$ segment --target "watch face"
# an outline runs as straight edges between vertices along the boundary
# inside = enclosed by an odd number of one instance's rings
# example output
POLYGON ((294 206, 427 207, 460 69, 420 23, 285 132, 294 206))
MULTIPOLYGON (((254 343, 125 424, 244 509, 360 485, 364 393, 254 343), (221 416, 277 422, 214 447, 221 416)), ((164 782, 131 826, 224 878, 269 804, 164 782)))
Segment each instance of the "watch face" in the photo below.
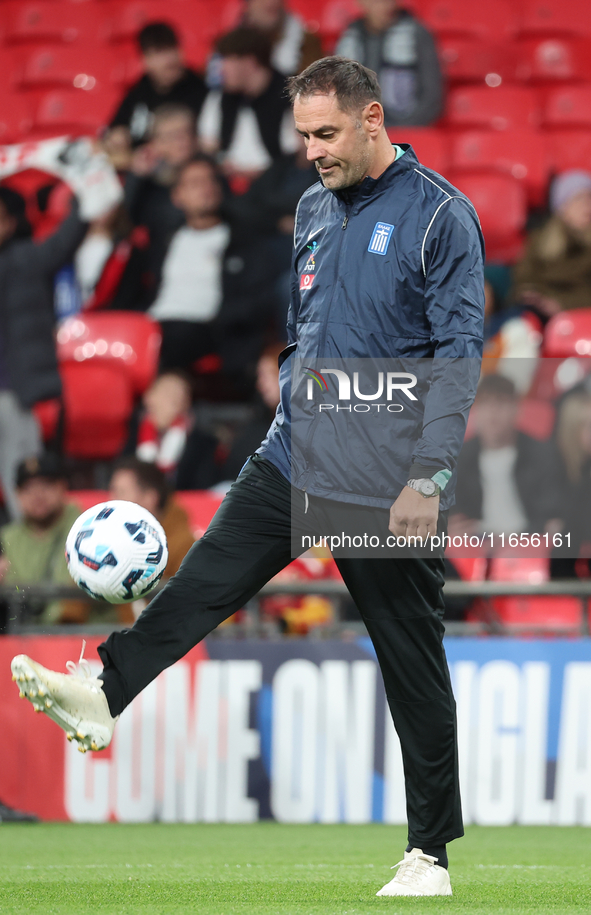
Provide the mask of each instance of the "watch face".
POLYGON ((432 480, 424 480, 421 484, 420 490, 423 495, 429 496, 433 495, 436 491, 437 484, 432 480))

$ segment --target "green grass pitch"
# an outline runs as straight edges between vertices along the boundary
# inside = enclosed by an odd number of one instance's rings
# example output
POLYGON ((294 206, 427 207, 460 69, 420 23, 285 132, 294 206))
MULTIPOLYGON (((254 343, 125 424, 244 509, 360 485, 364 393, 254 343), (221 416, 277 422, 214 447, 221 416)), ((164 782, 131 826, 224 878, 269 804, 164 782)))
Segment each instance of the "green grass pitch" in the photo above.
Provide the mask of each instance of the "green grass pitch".
POLYGON ((379 825, 347 826, 256 824, 248 825, 74 825, 68 824, 0 825, 0 912, 52 915, 132 915, 168 915, 186 913, 205 915, 276 915, 364 915, 368 913, 457 913, 474 915, 591 912, 591 829, 536 827, 468 828, 466 837, 449 846, 454 896, 440 899, 376 899, 375 892, 391 877, 390 866, 397 861, 405 844, 404 828, 379 825))

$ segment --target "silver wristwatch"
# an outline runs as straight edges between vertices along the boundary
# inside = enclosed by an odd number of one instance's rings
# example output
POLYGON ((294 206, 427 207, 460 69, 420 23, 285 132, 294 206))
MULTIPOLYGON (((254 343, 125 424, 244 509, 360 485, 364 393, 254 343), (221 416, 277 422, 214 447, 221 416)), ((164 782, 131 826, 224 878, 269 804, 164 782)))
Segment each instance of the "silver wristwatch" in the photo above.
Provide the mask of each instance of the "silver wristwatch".
POLYGON ((429 498, 441 495, 441 488, 433 479, 425 478, 420 479, 412 479, 407 481, 406 485, 411 488, 420 493, 424 498, 429 498))

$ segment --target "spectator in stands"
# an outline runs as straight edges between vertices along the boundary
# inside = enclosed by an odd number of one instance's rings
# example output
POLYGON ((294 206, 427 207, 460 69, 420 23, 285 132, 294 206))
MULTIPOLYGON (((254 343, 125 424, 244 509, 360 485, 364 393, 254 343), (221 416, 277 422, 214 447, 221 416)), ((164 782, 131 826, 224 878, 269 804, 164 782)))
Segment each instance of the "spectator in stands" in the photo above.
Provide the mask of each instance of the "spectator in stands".
POLYGON ((377 73, 380 82, 387 126, 422 126, 432 124, 443 112, 443 78, 434 39, 424 26, 409 12, 399 7, 397 0, 358 0, 365 15, 351 24, 339 39, 335 54, 359 61, 377 73))
POLYGON ((167 372, 159 376, 146 391, 143 398, 145 411, 139 426, 136 454, 138 459, 155 464, 175 488, 183 490, 207 489, 217 483, 218 473, 216 459, 217 439, 196 427, 191 409, 192 390, 189 377, 180 372, 167 372))
POLYGON ((176 574, 184 557, 194 541, 187 514, 171 493, 164 473, 153 463, 140 460, 134 456, 120 459, 116 464, 110 481, 110 498, 134 502, 151 512, 161 524, 167 537, 169 556, 163 577, 169 578, 176 574))
MULTIPOLYGON (((49 453, 38 457, 28 458, 19 465, 16 477, 16 489, 23 519, 4 526, 0 531, 2 554, 0 572, 2 584, 16 588, 36 584, 73 585, 66 564, 64 552, 66 538, 73 523, 80 513, 76 506, 68 502, 67 478, 63 465, 57 457, 49 453)), ((26 604, 26 614, 42 624, 86 621, 90 605, 82 600, 56 600, 48 602, 28 598, 26 604)))
POLYGON ((285 94, 285 78, 271 66, 271 44, 267 35, 253 28, 241 27, 225 35, 217 41, 216 50, 220 57, 222 89, 213 89, 207 96, 198 123, 198 132, 203 148, 218 156, 229 176, 238 174, 251 178, 259 174, 281 155, 295 152, 296 138, 289 101, 285 94))
POLYGON ((199 75, 185 65, 179 39, 173 28, 165 22, 148 23, 139 33, 137 40, 145 72, 138 82, 132 86, 122 101, 112 120, 106 140, 107 150, 120 161, 115 163, 117 167, 124 164, 130 148, 145 141, 149 134, 153 112, 160 106, 166 103, 182 104, 190 108, 197 117, 200 111, 206 94, 205 83, 199 75))
POLYGON ((217 349, 214 321, 221 309, 223 256, 230 239, 230 228, 221 218, 222 191, 214 163, 205 156, 198 156, 185 165, 173 190, 172 201, 184 216, 186 224, 174 234, 164 261, 161 284, 156 299, 149 312, 151 316, 160 322, 162 330, 161 369, 189 368, 200 357, 217 349))
MULTIPOLYGON (((564 397, 559 408, 556 429, 556 439, 567 481, 564 515, 564 532, 570 534, 570 546, 555 550, 551 565, 551 578, 577 577, 577 558, 581 552, 584 557, 591 557, 591 393, 585 384, 564 397)), ((591 563, 588 558, 584 563, 591 572, 591 563)))
POLYGON ((256 382, 257 396, 254 407, 254 414, 247 427, 239 432, 232 443, 227 457, 220 471, 220 476, 225 482, 235 480, 247 460, 256 450, 265 437, 272 421, 279 401, 279 378, 278 357, 286 344, 279 343, 268 346, 261 355, 257 363, 256 382))
POLYGON ((175 233, 166 254, 159 291, 150 311, 151 316, 160 322, 162 329, 161 370, 190 369, 197 359, 214 352, 221 354, 225 370, 238 373, 258 358, 266 322, 275 304, 271 291, 277 274, 276 266, 265 256, 251 226, 232 227, 222 219, 222 187, 215 162, 203 154, 199 154, 182 169, 173 193, 173 202, 185 215, 186 225, 175 233))
POLYGON ((523 259, 514 267, 513 299, 533 309, 545 320, 564 309, 591 308, 591 173, 580 170, 570 170, 556 177, 551 185, 550 198, 551 218, 543 227, 531 233, 523 259))
POLYGON ((125 205, 134 225, 146 227, 149 234, 149 244, 145 254, 145 267, 148 274, 146 293, 146 304, 153 300, 168 245, 172 236, 184 223, 184 215, 171 198, 171 190, 179 176, 180 171, 196 152, 197 143, 195 114, 188 106, 180 103, 168 103, 156 109, 153 116, 149 142, 136 150, 132 158, 130 170, 125 179, 125 205))
POLYGON ((512 381, 500 375, 487 375, 480 383, 473 408, 476 435, 465 443, 459 456, 457 472, 456 504, 450 519, 450 534, 506 533, 554 533, 560 529, 563 504, 560 465, 553 443, 535 440, 517 429, 519 401, 512 381))
POLYGON ((247 27, 255 28, 267 34, 272 44, 271 63, 274 69, 286 76, 299 73, 310 64, 323 56, 321 42, 317 35, 307 30, 302 20, 295 14, 287 10, 283 0, 244 0, 244 13, 241 24, 247 27))
POLYGON ((25 203, 19 194, 6 187, 0 187, 0 379, 0 479, 11 517, 19 517, 19 502, 13 489, 17 464, 27 456, 41 452, 40 434, 31 408, 38 402, 60 396, 61 388, 54 338, 54 321, 52 279, 58 269, 70 262, 86 231, 86 224, 79 218, 76 204, 71 214, 53 234, 39 244, 32 240, 30 227, 25 217, 25 203))
POLYGON ((88 310, 108 308, 129 310, 141 308, 146 252, 148 244, 148 233, 141 227, 133 227, 124 206, 119 205, 100 218, 92 222, 84 239, 74 256, 74 270, 82 308, 88 310))

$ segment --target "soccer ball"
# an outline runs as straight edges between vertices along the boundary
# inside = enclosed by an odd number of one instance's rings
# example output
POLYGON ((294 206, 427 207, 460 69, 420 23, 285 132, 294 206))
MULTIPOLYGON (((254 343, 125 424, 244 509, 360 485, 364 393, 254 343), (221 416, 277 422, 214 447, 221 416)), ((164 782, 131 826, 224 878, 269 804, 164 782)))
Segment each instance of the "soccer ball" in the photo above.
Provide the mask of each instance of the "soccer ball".
POLYGON ((135 600, 149 593, 161 578, 168 560, 167 540, 163 528, 150 512, 134 503, 117 499, 95 505, 80 515, 71 528, 66 541, 66 560, 70 574, 76 584, 94 598, 118 604, 135 600))

